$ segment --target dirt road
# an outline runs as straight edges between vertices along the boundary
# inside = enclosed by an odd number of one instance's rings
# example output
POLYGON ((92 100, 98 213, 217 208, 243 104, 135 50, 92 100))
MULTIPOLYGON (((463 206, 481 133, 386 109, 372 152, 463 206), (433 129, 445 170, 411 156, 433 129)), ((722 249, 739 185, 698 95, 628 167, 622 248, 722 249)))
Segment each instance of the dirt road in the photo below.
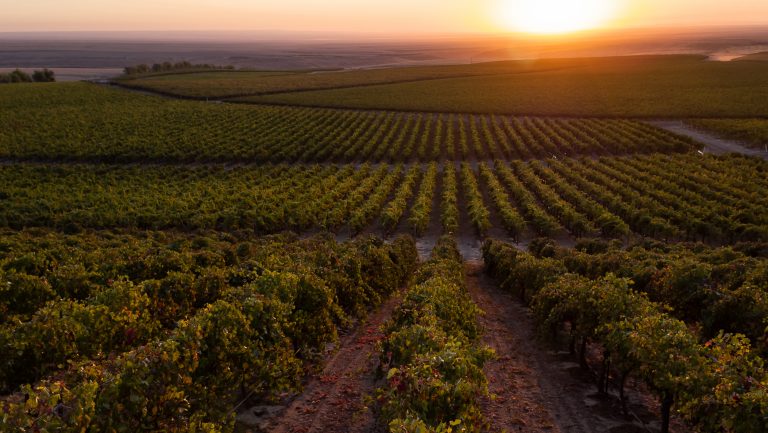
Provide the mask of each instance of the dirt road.
POLYGON ((734 141, 719 138, 690 126, 680 121, 654 121, 649 123, 655 126, 680 135, 689 137, 705 145, 705 152, 717 154, 736 153, 762 158, 768 160, 768 153, 763 151, 748 148, 734 141))

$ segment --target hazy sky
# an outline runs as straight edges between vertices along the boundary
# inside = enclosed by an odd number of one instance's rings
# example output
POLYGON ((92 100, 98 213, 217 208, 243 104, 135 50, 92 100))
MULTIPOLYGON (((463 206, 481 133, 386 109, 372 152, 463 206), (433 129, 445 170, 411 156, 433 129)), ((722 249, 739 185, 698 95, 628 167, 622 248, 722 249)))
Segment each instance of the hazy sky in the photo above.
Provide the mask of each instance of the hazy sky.
MULTIPOLYGON (((496 32, 511 29, 508 19, 504 19, 516 2, 539 3, 543 0, 263 0, 23 0, 0 0, 0 31, 119 30, 288 30, 369 32, 398 33, 496 32)), ((768 24, 768 0, 599 0, 608 5, 621 4, 607 25, 641 27, 646 26, 768 24)), ((572 3, 580 0, 546 0, 572 3)))

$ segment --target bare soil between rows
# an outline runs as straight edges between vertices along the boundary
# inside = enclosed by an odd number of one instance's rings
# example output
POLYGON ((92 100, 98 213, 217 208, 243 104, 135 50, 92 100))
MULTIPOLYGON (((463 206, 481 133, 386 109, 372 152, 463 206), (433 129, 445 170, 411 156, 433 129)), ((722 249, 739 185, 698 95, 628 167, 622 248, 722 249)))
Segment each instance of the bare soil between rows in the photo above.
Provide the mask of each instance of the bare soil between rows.
MULTIPOLYGON (((486 432, 564 433, 647 433, 659 431, 658 404, 651 394, 638 383, 631 380, 627 386, 630 414, 625 416, 615 392, 604 395, 598 394, 592 372, 581 367, 572 355, 540 340, 537 336, 530 310, 511 295, 501 290, 484 271, 482 261, 472 260, 465 263, 466 283, 472 299, 484 312, 479 319, 484 332, 483 343, 495 350, 496 356, 483 367, 489 384, 489 396, 481 398, 481 409, 487 421, 486 432)), ((334 349, 330 350, 322 370, 307 379, 303 393, 286 398, 281 404, 273 406, 256 406, 240 412, 238 416, 238 432, 313 433, 328 432, 351 433, 379 433, 387 430, 377 420, 375 410, 375 392, 382 380, 376 376, 379 363, 376 345, 383 337, 381 329, 401 301, 401 295, 395 295, 374 311, 350 333, 341 337, 334 349)), ((685 433, 690 431, 678 420, 673 419, 672 432, 685 433)))
MULTIPOLYGON (((580 367, 572 355, 558 350, 537 338, 533 319, 528 308, 498 287, 484 272, 482 262, 474 261, 465 263, 468 290, 473 300, 485 313, 479 320, 485 331, 482 341, 496 351, 496 358, 485 365, 485 373, 488 380, 490 397, 482 399, 482 410, 489 424, 488 432, 566 433, 627 433, 659 431, 658 405, 654 398, 636 382, 628 383, 629 416, 624 416, 617 396, 613 393, 602 395, 598 393, 591 372, 580 367)), ((680 433, 689 431, 675 419, 671 431, 680 433)))
POLYGON ((376 373, 379 363, 376 345, 383 338, 382 327, 402 300, 400 295, 396 294, 374 311, 348 335, 342 336, 327 358, 323 370, 309 377, 302 393, 278 406, 259 406, 251 408, 237 415, 242 432, 303 433, 337 432, 342 433, 376 433, 384 430, 377 422, 373 409, 374 395, 379 382, 376 373))

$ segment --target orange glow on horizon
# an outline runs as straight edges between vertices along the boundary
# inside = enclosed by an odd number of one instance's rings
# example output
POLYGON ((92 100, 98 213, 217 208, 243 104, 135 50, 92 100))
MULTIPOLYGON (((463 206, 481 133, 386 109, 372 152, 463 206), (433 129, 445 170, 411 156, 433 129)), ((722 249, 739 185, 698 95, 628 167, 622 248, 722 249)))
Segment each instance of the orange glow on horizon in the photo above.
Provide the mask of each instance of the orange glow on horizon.
POLYGON ((547 35, 561 34, 598 28, 617 17, 619 7, 616 0, 502 0, 499 17, 503 26, 510 30, 527 33, 547 35))
POLYGON ((112 0, 36 0, 8 4, 0 15, 0 36, 5 32, 48 31, 271 31, 369 33, 396 36, 400 35, 517 32, 529 34, 563 34, 583 30, 615 28, 746 25, 768 25, 768 0, 733 0, 726 3, 714 0, 411 0, 327 0, 323 2, 308 0, 282 0, 278 2, 243 0, 135 0, 131 2, 112 0))

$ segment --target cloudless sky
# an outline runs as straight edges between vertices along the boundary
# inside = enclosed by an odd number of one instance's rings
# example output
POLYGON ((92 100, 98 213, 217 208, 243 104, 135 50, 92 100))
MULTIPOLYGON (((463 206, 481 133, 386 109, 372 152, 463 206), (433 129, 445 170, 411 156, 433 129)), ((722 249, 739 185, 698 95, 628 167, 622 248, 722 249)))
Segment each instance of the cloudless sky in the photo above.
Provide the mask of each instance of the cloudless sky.
MULTIPOLYGON (((261 30, 375 32, 404 35, 412 33, 493 32, 512 30, 499 18, 501 9, 516 1, 539 1, 535 0, 129 0, 0 0, 0 32, 77 30, 81 31, 156 30, 261 30)), ((627 26, 631 27, 666 26, 768 24, 768 0, 604 0, 610 4, 622 3, 619 12, 606 26, 627 26)))

